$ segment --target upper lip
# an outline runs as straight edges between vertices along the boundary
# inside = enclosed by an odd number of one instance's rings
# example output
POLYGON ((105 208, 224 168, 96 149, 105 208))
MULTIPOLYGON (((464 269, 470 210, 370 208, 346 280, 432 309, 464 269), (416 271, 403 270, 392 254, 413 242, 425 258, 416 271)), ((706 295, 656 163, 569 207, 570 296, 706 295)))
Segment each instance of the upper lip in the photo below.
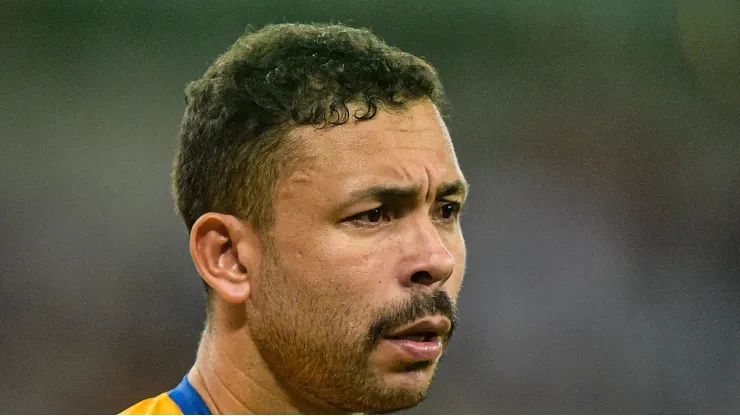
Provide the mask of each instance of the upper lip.
POLYGON ((439 336, 446 334, 450 329, 451 325, 448 319, 439 316, 425 318, 403 327, 387 335, 387 337, 398 337, 432 332, 437 334, 439 336))

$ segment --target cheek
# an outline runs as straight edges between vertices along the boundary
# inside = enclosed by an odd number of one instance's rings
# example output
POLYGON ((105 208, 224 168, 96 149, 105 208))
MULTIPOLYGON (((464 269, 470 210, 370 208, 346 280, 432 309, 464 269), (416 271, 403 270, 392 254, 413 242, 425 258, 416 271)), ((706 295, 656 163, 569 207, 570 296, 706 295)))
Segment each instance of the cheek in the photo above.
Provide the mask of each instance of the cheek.
POLYGON ((394 252, 390 241, 373 241, 349 235, 343 231, 333 229, 323 233, 314 233, 314 238, 290 240, 280 247, 281 257, 284 267, 296 282, 296 290, 301 290, 320 298, 324 304, 332 303, 336 307, 351 310, 354 316, 360 311, 369 309, 384 297, 384 289, 390 285, 384 284, 392 273, 391 269, 393 262, 388 253, 394 252))
POLYGON ((319 253, 323 260, 324 276, 328 284, 332 285, 335 292, 353 299, 362 304, 367 304, 374 300, 378 300, 384 285, 391 273, 392 260, 388 255, 387 243, 375 243, 365 242, 360 239, 354 239, 340 236, 334 240, 334 245, 327 244, 319 253))

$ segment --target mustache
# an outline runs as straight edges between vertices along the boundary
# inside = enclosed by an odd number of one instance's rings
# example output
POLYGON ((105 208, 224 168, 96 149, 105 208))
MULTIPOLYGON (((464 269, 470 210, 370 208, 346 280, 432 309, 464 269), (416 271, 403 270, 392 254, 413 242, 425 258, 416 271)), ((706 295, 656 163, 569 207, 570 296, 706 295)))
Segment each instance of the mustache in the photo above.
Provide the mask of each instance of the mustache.
POLYGON ((440 315, 446 317, 451 323, 450 331, 442 338, 445 343, 450 339, 458 323, 458 309, 446 291, 438 290, 432 293, 426 292, 417 292, 402 302, 383 309, 370 327, 367 346, 369 350, 377 346, 385 334, 400 326, 416 321, 431 315, 440 315))

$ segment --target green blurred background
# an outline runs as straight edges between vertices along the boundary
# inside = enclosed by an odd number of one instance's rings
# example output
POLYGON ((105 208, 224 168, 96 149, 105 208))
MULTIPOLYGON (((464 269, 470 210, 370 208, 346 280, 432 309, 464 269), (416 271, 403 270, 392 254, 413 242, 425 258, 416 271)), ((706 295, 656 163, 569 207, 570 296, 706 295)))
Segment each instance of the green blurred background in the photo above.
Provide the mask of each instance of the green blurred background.
POLYGON ((410 413, 740 413, 740 2, 731 0, 391 1, 139 1, 0 2, 0 411, 4 413, 112 413, 175 386, 192 364, 204 316, 201 282, 188 256, 186 229, 175 214, 169 191, 169 174, 188 81, 194 79, 249 26, 283 22, 340 22, 369 28, 391 44, 428 59, 439 70, 452 104, 447 121, 473 194, 463 220, 469 252, 469 268, 460 301, 461 324, 426 402, 410 413))

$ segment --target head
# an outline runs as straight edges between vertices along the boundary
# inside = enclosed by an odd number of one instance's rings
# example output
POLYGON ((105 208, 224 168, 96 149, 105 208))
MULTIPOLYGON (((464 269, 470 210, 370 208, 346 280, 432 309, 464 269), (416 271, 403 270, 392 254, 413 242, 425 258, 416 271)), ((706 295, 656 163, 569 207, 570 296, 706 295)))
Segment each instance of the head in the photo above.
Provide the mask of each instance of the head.
POLYGON ((270 26, 243 36, 187 89, 187 106, 173 178, 177 205, 191 233, 191 253, 207 289, 209 324, 247 333, 265 365, 288 391, 319 407, 352 412, 383 412, 413 407, 425 397, 438 361, 456 323, 456 302, 465 266, 465 248, 458 216, 468 190, 439 110, 444 98, 436 72, 426 61, 384 44, 369 32, 337 25, 283 25, 270 26), (428 334, 422 343, 415 332, 428 334))

